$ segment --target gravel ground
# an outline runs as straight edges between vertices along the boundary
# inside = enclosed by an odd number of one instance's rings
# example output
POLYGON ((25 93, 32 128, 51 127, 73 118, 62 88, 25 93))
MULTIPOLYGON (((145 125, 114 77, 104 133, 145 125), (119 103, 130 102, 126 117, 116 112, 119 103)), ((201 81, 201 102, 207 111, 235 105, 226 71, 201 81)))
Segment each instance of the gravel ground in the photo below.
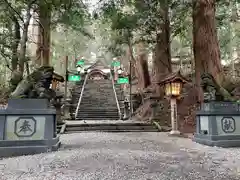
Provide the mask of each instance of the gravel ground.
POLYGON ((216 180, 240 180, 240 149, 227 149, 204 146, 193 142, 189 139, 181 138, 168 137, 166 133, 148 133, 84 133, 64 135, 61 137, 63 145, 60 151, 52 153, 41 154, 30 156, 17 157, 0 160, 0 179, 3 180, 94 180, 216 180))

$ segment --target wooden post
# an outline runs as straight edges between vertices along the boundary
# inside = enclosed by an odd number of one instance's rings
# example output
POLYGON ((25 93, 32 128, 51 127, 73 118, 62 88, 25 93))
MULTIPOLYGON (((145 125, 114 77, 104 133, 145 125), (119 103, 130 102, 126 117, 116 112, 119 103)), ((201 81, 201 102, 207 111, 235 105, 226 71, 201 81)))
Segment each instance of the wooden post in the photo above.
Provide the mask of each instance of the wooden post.
POLYGON ((68 83, 67 79, 68 69, 68 56, 66 56, 65 59, 65 85, 64 98, 64 104, 66 102, 67 98, 67 87, 68 83))
POLYGON ((58 83, 54 78, 52 81, 52 85, 51 89, 56 90, 57 89, 57 85, 58 83))
POLYGON ((130 63, 129 67, 130 65, 130 70, 129 75, 130 73, 129 78, 129 87, 130 85, 129 90, 130 97, 129 95, 130 107, 130 118, 132 118, 133 111, 132 96, 132 59, 130 59, 129 65, 130 63))

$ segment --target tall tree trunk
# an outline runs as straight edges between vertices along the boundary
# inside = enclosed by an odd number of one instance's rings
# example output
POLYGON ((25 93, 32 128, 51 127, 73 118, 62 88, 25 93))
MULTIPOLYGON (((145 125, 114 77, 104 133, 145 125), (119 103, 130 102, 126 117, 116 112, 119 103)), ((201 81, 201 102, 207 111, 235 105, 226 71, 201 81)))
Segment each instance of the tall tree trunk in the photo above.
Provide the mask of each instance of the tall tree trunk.
POLYGON ((49 65, 50 63, 50 35, 51 31, 50 27, 51 23, 51 5, 45 3, 40 1, 39 8, 39 25, 38 34, 39 32, 38 39, 38 44, 37 53, 37 57, 40 56, 41 61, 41 65, 49 65))
POLYGON ((17 70, 18 60, 18 51, 19 43, 21 38, 20 29, 20 25, 17 18, 15 17, 13 17, 14 23, 14 39, 12 45, 12 54, 11 67, 12 71, 16 71, 17 70))
POLYGON ((31 17, 31 13, 30 12, 31 8, 31 4, 29 4, 26 14, 26 20, 23 25, 23 30, 22 37, 20 43, 21 47, 20 45, 20 51, 19 64, 19 68, 20 76, 22 77, 24 73, 24 64, 26 60, 27 40, 28 42, 28 29, 31 17))
POLYGON ((138 83, 139 88, 142 90, 150 85, 150 77, 148 69, 148 58, 146 48, 144 43, 142 42, 137 45, 137 52, 138 56, 136 62, 136 64, 138 83))
POLYGON ((218 84, 221 85, 223 76, 223 69, 221 65, 220 56, 220 52, 217 35, 215 15, 215 6, 216 0, 193 0, 193 47, 195 63, 195 73, 196 85, 199 91, 199 100, 202 101, 202 92, 200 84, 201 84, 201 74, 206 72, 211 74, 215 79, 218 84))
POLYGON ((153 74, 152 80, 153 82, 157 82, 161 81, 163 77, 172 72, 171 61, 170 41, 170 30, 169 11, 169 6, 167 1, 161 3, 161 7, 162 17, 163 23, 159 25, 158 29, 157 30, 157 34, 156 41, 157 41, 154 54, 153 63, 153 70, 152 74, 153 74))
POLYGON ((18 67, 18 49, 21 37, 20 30, 20 25, 17 18, 14 15, 12 19, 14 23, 14 29, 13 40, 11 49, 12 51, 11 67, 12 73, 11 71, 10 87, 11 91, 15 90, 15 89, 18 84, 22 79, 22 78, 19 74, 17 67, 18 67))
MULTIPOLYGON (((42 30, 42 24, 41 26, 40 21, 35 20, 36 22, 37 23, 33 23, 37 25, 37 41, 36 45, 37 45, 36 49, 35 58, 35 65, 36 67, 40 67, 41 66, 42 56, 42 32, 41 34, 42 30)), ((39 19, 39 12, 35 15, 34 19, 35 18, 39 19)))
POLYGON ((129 72, 131 72, 131 80, 134 76, 135 78, 136 72, 136 67, 135 69, 136 65, 136 59, 134 58, 133 51, 133 46, 131 40, 129 40, 128 47, 128 51, 130 56, 129 57, 129 65, 130 63, 129 68, 129 72), (130 69, 131 67, 131 71, 130 69))

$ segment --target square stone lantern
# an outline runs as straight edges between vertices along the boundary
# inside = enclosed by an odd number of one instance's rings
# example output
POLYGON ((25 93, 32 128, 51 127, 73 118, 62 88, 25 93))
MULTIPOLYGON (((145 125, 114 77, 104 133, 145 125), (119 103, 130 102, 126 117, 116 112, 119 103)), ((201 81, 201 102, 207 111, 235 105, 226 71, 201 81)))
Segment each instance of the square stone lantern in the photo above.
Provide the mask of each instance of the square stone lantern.
MULTIPOLYGON (((63 97, 62 93, 61 93, 57 91, 57 88, 59 83, 63 83, 64 81, 64 77, 56 73, 54 73, 52 77, 52 85, 51 89, 55 91, 56 92, 58 92, 56 95, 55 102, 54 101, 54 106, 56 110, 56 118, 57 124, 61 124, 63 123, 61 117, 61 108, 63 104, 62 100, 63 98, 63 97)), ((64 103, 66 103, 65 101, 64 103)))
POLYGON ((63 83, 64 81, 64 77, 63 77, 60 75, 56 73, 54 73, 52 79, 52 84, 51 89, 56 90, 59 83, 59 82, 63 83))
POLYGON ((176 101, 178 98, 180 96, 183 84, 187 83, 187 80, 182 76, 180 71, 179 71, 169 75, 160 82, 158 84, 165 87, 165 95, 168 97, 170 97, 171 111, 171 123, 172 129, 170 133, 172 135, 179 135, 181 134, 178 128, 177 109, 177 103, 176 101))

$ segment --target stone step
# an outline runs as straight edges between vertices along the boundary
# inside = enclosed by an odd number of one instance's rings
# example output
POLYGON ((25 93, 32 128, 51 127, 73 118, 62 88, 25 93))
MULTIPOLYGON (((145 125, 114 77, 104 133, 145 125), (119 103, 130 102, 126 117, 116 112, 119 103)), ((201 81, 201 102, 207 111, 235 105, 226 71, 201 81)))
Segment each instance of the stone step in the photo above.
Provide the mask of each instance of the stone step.
POLYGON ((116 104, 116 101, 110 101, 104 100, 100 101, 94 100, 96 101, 81 101, 80 103, 82 107, 82 105, 91 106, 102 106, 107 105, 116 106, 117 102, 116 104))
POLYGON ((87 99, 115 99, 115 95, 111 94, 100 94, 94 93, 96 94, 84 94, 82 97, 82 98, 87 99))
POLYGON ((154 126, 150 124, 144 123, 108 123, 110 124, 102 123, 94 123, 96 124, 89 123, 85 122, 87 123, 79 124, 67 124, 66 129, 66 133, 80 132, 83 131, 93 131, 112 132, 158 132, 158 129, 154 126))
POLYGON ((80 115, 97 115, 102 116, 100 115, 105 116, 118 115, 118 111, 103 111, 105 110, 100 111, 96 109, 97 110, 90 111, 86 111, 80 110, 79 109, 77 113, 80 115))
POLYGON ((114 119, 112 118, 116 119, 119 119, 119 115, 117 114, 112 115, 114 114, 109 115, 111 114, 108 115, 104 114, 79 114, 78 112, 77 117, 81 118, 85 119, 83 118, 89 118, 87 119, 92 118, 96 118, 100 119, 109 118, 114 119))
POLYGON ((95 82, 97 81, 93 82, 87 82, 85 86, 98 86, 96 85, 105 86, 111 86, 112 88, 112 83, 108 81, 102 82, 104 81, 100 82, 95 82))
MULTIPOLYGON (((95 99, 103 100, 107 100, 105 99, 110 100, 116 100, 116 97, 112 95, 104 95, 106 96, 102 95, 99 95, 99 96, 92 94, 93 95, 89 95, 87 96, 83 95, 81 100, 97 100, 95 99)), ((72 98, 79 99, 80 98, 80 94, 79 96, 74 97, 72 98)), ((117 99, 122 99, 118 97, 117 97, 117 99)), ((124 101, 124 100, 125 99, 121 100, 124 101)))
MULTIPOLYGON (((154 129, 150 130, 95 130, 93 131, 95 132, 101 132, 112 133, 117 132, 115 133, 128 132, 158 132, 158 131, 157 129, 154 129)), ((66 131, 65 134, 71 134, 76 133, 87 132, 85 131, 66 131)), ((90 132, 94 130, 89 130, 88 130, 88 132, 90 132)))
POLYGON ((102 100, 106 100, 107 99, 112 100, 116 100, 115 96, 111 95, 101 95, 97 96, 96 94, 94 95, 93 93, 90 97, 89 95, 87 96, 83 95, 82 98, 82 100, 99 100, 97 99, 102 100))
POLYGON ((89 97, 82 97, 82 99, 80 100, 85 101, 93 101, 100 100, 104 101, 109 100, 116 101, 116 98, 114 97, 115 98, 111 97, 103 97, 105 96, 101 97, 96 97, 92 96, 91 98, 89 97))
POLYGON ((116 106, 116 100, 111 99, 113 100, 103 99, 93 99, 95 100, 86 99, 82 98, 81 103, 82 104, 87 104, 85 105, 90 104, 88 105, 94 104, 92 105, 97 104, 115 104, 116 106))
POLYGON ((105 100, 106 101, 101 100, 103 101, 99 101, 95 100, 96 101, 81 101, 81 107, 82 105, 91 106, 104 106, 108 105, 112 106, 116 106, 117 102, 116 104, 116 101, 111 101, 113 102, 109 101, 105 100))
POLYGON ((157 129, 151 126, 110 126, 107 125, 103 126, 98 126, 82 127, 84 126, 76 127, 67 127, 66 130, 69 131, 89 131, 106 130, 126 130, 124 131, 131 130, 149 130, 153 131, 151 130, 157 131, 157 129))
POLYGON ((88 91, 84 90, 84 94, 89 94, 96 93, 101 94, 99 93, 108 94, 114 94, 113 90, 106 90, 100 91, 96 90, 92 91, 88 91))
POLYGON ((114 104, 112 103, 116 104, 116 99, 108 99, 110 100, 106 99, 88 99, 82 98, 81 100, 81 104, 85 104, 84 103, 88 104, 103 103, 107 103, 114 104))
MULTIPOLYGON (((99 100, 95 99, 96 100, 82 98, 81 100, 81 104, 86 104, 84 103, 89 104, 94 104, 99 100)), ((102 99, 100 100, 101 104, 103 102, 109 103, 110 101, 110 104, 116 104, 116 99, 109 99, 111 100, 107 99, 102 99)), ((80 98, 75 98, 71 101, 73 102, 73 101, 78 103, 79 99, 80 98)), ((120 100, 118 100, 119 104, 122 103, 120 104, 124 104, 124 101, 120 100)))
POLYGON ((107 87, 112 88, 113 87, 112 84, 106 83, 94 83, 96 84, 89 83, 91 84, 87 84, 84 86, 85 88, 90 87, 107 87))
POLYGON ((115 97, 114 93, 112 92, 114 91, 105 92, 107 91, 101 92, 96 92, 98 91, 90 92, 86 92, 86 90, 83 94, 83 96, 90 97, 93 95, 96 96, 106 96, 110 95, 115 97))
POLYGON ((97 120, 98 121, 111 120, 116 121, 114 120, 119 120, 119 117, 86 117, 82 118, 84 117, 78 117, 77 115, 76 120, 83 120, 88 121, 97 120))
MULTIPOLYGON (((96 111, 94 112, 98 111, 96 112, 101 112, 106 110, 110 110, 111 112, 111 109, 107 108, 106 109, 102 109, 97 108, 95 109, 91 110, 93 111, 89 111, 90 112, 96 111)), ((77 107, 77 106, 73 107, 72 106, 71 111, 76 111, 77 107)), ((81 108, 79 108, 79 112, 82 112, 80 111, 84 112, 85 110, 84 110, 81 108)), ((124 107, 120 107, 120 110, 124 110, 124 107)), ((113 111, 118 111, 118 109, 117 109, 113 111)), ((86 111, 87 113, 88 111, 86 109, 86 111)))
MULTIPOLYGON (((115 95, 113 91, 106 91, 102 92, 94 91, 92 92, 84 91, 83 96, 89 96, 89 97, 93 95, 96 96, 106 96, 110 95, 114 97, 115 97, 115 95)), ((78 94, 74 94, 75 96, 80 95, 80 93, 78 94)), ((117 94, 117 96, 121 97, 122 95, 117 94)))
POLYGON ((80 108, 95 109, 99 109, 104 110, 105 108, 105 110, 109 108, 112 109, 116 109, 114 108, 118 109, 117 108, 116 102, 112 103, 91 103, 93 104, 89 103, 81 103, 79 107, 80 108))
POLYGON ((106 102, 104 101, 116 102, 116 98, 112 98, 102 97, 97 98, 97 97, 88 98, 82 97, 81 102, 92 102, 90 101, 94 102, 101 101, 106 102))
POLYGON ((116 107, 110 107, 104 108, 98 107, 97 109, 93 108, 91 107, 93 106, 88 106, 90 107, 84 106, 86 107, 79 107, 79 110, 86 111, 93 111, 104 112, 102 111, 107 112, 114 112, 118 110, 119 109, 115 106, 116 107))
POLYGON ((119 118, 119 116, 76 116, 76 119, 83 120, 118 120, 119 118))
POLYGON ((118 120, 119 119, 119 115, 114 115, 116 116, 110 115, 112 116, 100 115, 80 115, 82 114, 75 116, 80 119, 101 119, 99 120, 104 119, 102 120, 107 119, 113 119, 118 120))
POLYGON ((111 113, 112 112, 117 112, 118 110, 116 106, 116 108, 108 109, 108 106, 104 107, 93 107, 89 106, 87 107, 81 106, 78 108, 79 112, 86 112, 90 113, 95 112, 96 113, 107 112, 111 113), (91 110, 87 109, 84 108, 91 108, 91 110))
POLYGON ((88 79, 87 82, 91 82, 93 83, 97 82, 95 83, 102 82, 111 82, 111 83, 113 82, 109 79, 104 79, 96 80, 88 79))
POLYGON ((78 113, 80 115, 100 115, 98 116, 103 115, 104 117, 104 115, 108 116, 113 115, 118 115, 118 111, 89 111, 79 110, 78 113))
POLYGON ((112 84, 113 83, 104 82, 106 83, 100 82, 102 83, 88 83, 84 86, 87 87, 113 87, 112 84))
POLYGON ((118 111, 112 112, 108 112, 104 111, 106 112, 102 111, 78 111, 78 113, 77 111, 78 115, 91 115, 98 116, 96 115, 101 116, 113 116, 118 115, 118 111))
POLYGON ((116 99, 114 95, 110 94, 105 95, 103 94, 98 94, 100 95, 96 94, 87 94, 89 95, 84 95, 82 96, 82 100, 85 99, 90 99, 88 100, 97 99, 105 99, 103 100, 108 99, 114 99, 115 100, 116 99))
POLYGON ((96 102, 92 101, 94 102, 81 102, 80 105, 81 107, 85 107, 85 106, 89 108, 92 107, 102 107, 106 108, 110 106, 111 107, 117 107, 117 103, 115 102, 105 102, 107 101, 98 102, 94 101, 96 102))
POLYGON ((108 102, 113 103, 113 101, 116 105, 116 99, 112 99, 108 98, 110 99, 104 98, 106 99, 102 99, 98 98, 100 99, 95 98, 91 99, 82 98, 81 101, 81 103, 90 103, 88 104, 93 103, 94 104, 98 102, 102 103, 103 102, 110 103, 108 102))
POLYGON ((77 116, 86 117, 91 117, 89 116, 94 117, 115 117, 120 115, 117 113, 91 113, 87 112, 89 113, 81 112, 77 112, 77 116))
POLYGON ((84 90, 86 92, 93 92, 93 88, 95 91, 107 90, 105 91, 113 91, 112 87, 101 87, 98 86, 94 87, 85 87, 84 90))
POLYGON ((108 122, 110 121, 104 122, 97 122, 85 123, 81 121, 79 122, 81 123, 75 122, 77 123, 66 123, 67 125, 67 127, 77 127, 81 126, 85 127, 100 126, 107 126, 105 125, 112 126, 121 126, 119 127, 126 126, 150 126, 156 128, 155 126, 149 123, 142 122, 140 121, 135 121, 137 122, 133 121, 129 122, 130 121, 122 121, 118 122, 120 121, 113 122, 115 121, 108 122))

